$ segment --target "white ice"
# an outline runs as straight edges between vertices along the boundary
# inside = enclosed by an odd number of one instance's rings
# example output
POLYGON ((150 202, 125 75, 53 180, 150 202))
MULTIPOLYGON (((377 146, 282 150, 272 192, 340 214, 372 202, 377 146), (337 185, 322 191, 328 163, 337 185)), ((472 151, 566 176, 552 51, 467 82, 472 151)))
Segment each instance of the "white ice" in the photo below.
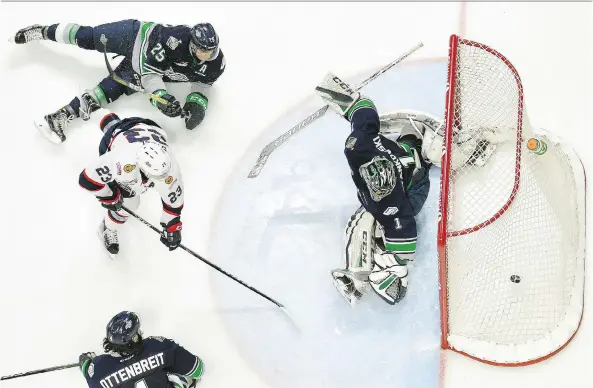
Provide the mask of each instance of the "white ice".
MULTIPOLYGON (((591 387, 591 270, 587 276, 585 317, 575 340, 559 355, 532 367, 506 369, 487 366, 450 352, 439 352, 435 255, 420 255, 411 272, 411 292, 402 304, 392 308, 370 294, 356 310, 346 306, 332 286, 328 270, 340 265, 341 236, 345 221, 356 205, 341 151, 347 126, 329 113, 276 152, 256 182, 243 178, 256 158, 260 147, 321 105, 308 97, 328 70, 348 79, 384 65, 421 40, 426 44, 399 72, 391 72, 364 91, 376 93, 380 110, 417 107, 442 115, 445 61, 449 34, 456 33, 489 44, 508 57, 522 75, 531 123, 556 132, 579 152, 588 171, 593 168, 590 152, 591 94, 591 4, 533 3, 373 3, 219 3, 1 3, 0 10, 0 112, 4 145, 0 154, 3 177, 0 198, 3 208, 0 259, 0 376, 77 361, 80 352, 99 351, 106 321, 115 313, 128 308, 141 314, 145 334, 171 336, 207 361, 203 387, 317 387, 321 386, 482 387, 591 387), (174 149, 183 168, 188 196, 184 216, 184 244, 288 306, 301 332, 297 333, 270 303, 214 271, 183 251, 167 252, 154 233, 132 219, 123 234, 121 259, 111 262, 103 252, 94 232, 104 210, 77 183, 79 172, 97 152, 100 137, 97 116, 70 129, 67 142, 58 146, 48 143, 31 125, 34 117, 57 109, 85 88, 92 87, 107 74, 100 54, 50 42, 18 46, 8 44, 8 36, 27 24, 67 22, 94 25, 130 17, 173 24, 208 20, 217 27, 228 64, 224 75, 212 90, 207 118, 197 131, 187 132, 180 121, 163 117, 140 95, 122 98, 109 108, 122 116, 142 115, 162 123, 170 133, 174 149), (266 234, 269 239, 237 245, 244 238, 266 234), (413 77, 422 67, 435 67, 423 79, 413 77), (403 95, 414 79, 423 89, 403 95), (263 217, 246 225, 243 221, 255 214, 263 217), (241 206, 248 197, 254 198, 253 207, 241 206), (235 210, 230 218, 217 217, 235 210)), ((2 387, 81 387, 86 384, 76 369, 2 381, 2 387)), ((429 203, 419 220, 422 251, 434 250, 434 214, 429 203)), ((157 194, 146 195, 137 213, 157 224, 161 207, 157 194)), ((439 185, 433 185, 430 201, 434 203, 439 185)), ((171 87, 181 97, 185 90, 171 87)))

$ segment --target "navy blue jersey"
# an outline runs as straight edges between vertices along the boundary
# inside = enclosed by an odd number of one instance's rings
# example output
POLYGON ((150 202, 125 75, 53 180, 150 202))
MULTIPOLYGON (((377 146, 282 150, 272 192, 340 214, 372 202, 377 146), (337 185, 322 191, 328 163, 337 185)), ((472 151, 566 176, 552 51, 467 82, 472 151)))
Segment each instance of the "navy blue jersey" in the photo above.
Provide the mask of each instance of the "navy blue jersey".
POLYGON ((173 385, 168 381, 167 373, 171 373, 195 377, 201 375, 203 366, 202 361, 197 357, 173 341, 162 337, 149 337, 144 340, 142 352, 134 356, 122 357, 107 354, 96 356, 83 373, 90 388, 114 388, 118 387, 129 388, 139 387, 146 388, 169 388, 173 385))
POLYGON ((196 82, 211 85, 217 80, 224 71, 226 65, 222 49, 213 61, 200 62, 190 50, 191 30, 188 25, 178 25, 174 26, 149 22, 140 24, 140 75, 155 73, 161 75, 164 82, 196 82))
MULTIPOLYGON (((380 222, 387 216, 404 217, 413 217, 413 209, 407 197, 407 189, 412 177, 416 164, 410 147, 406 144, 392 141, 379 134, 380 122, 378 114, 373 104, 368 100, 361 100, 349 111, 349 119, 352 131, 345 143, 345 148, 344 152, 351 170, 352 178, 357 188, 359 199, 364 207, 380 222), (369 169, 375 161, 383 161, 383 165, 390 168, 394 176, 390 181, 391 185, 386 185, 383 191, 375 190, 371 192, 368 173, 365 179, 365 169, 369 169)), ((375 172, 384 168, 380 166, 375 172)))

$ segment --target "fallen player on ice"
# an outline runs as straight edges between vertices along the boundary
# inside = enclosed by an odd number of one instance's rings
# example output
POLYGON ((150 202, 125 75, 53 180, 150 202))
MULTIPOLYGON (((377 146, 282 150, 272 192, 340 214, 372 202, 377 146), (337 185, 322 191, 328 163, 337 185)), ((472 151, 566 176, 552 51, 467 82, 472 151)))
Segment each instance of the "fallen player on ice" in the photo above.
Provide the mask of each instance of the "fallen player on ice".
MULTIPOLYGON (((208 105, 208 99, 204 92, 217 81, 224 71, 226 63, 222 52, 219 47, 219 37, 210 23, 199 23, 192 27, 184 25, 173 26, 169 25, 130 19, 99 25, 94 27, 68 23, 53 24, 48 26, 33 25, 20 30, 10 39, 19 45, 34 41, 45 40, 74 45, 85 50, 95 50, 103 53, 105 46, 108 53, 114 53, 124 58, 113 72, 125 81, 144 89, 167 102, 166 105, 151 98, 150 102, 164 114, 169 117, 184 117, 186 129, 192 130, 203 121, 208 105), (185 98, 184 106, 166 90, 165 82, 176 83, 190 83, 192 92, 185 98), (106 45, 102 39, 107 39, 106 45)), ((133 89, 115 81, 110 75, 91 90, 87 89, 79 96, 74 97, 69 104, 35 121, 36 127, 50 141, 58 144, 67 140, 64 131, 76 117, 89 120, 92 113, 114 101, 124 94, 129 95, 136 93, 133 89)))

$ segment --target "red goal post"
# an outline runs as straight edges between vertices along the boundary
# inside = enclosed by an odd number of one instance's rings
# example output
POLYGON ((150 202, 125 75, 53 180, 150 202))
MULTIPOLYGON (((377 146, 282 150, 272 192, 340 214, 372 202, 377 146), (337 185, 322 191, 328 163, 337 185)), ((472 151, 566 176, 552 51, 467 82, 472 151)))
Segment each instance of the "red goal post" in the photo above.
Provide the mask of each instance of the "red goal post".
POLYGON ((453 350, 486 363, 513 366, 532 364, 550 357, 562 349, 577 332, 583 314, 585 269, 585 172, 578 155, 551 133, 531 127, 526 111, 523 86, 518 72, 508 59, 489 46, 452 35, 450 40, 441 185, 438 239, 442 348, 453 350))

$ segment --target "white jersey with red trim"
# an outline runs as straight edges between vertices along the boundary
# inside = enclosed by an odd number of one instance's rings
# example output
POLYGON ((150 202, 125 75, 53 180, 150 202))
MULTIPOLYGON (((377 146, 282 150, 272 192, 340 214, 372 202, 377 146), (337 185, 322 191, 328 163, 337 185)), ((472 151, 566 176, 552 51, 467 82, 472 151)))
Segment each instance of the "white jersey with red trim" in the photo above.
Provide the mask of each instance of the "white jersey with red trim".
POLYGON ((161 222, 167 225, 178 222, 184 202, 184 193, 183 180, 179 165, 167 144, 166 133, 160 127, 140 122, 135 123, 129 119, 125 119, 116 123, 114 128, 107 132, 105 136, 112 136, 109 140, 106 152, 89 164, 80 174, 79 182, 82 187, 92 192, 102 202, 109 203, 116 202, 120 195, 127 196, 141 195, 150 188, 154 188, 160 195, 163 207, 161 222), (145 142, 154 142, 167 151, 171 160, 171 166, 168 172, 160 177, 150 176, 141 171, 137 164, 137 153, 145 142), (120 188, 126 191, 121 192, 120 188))

